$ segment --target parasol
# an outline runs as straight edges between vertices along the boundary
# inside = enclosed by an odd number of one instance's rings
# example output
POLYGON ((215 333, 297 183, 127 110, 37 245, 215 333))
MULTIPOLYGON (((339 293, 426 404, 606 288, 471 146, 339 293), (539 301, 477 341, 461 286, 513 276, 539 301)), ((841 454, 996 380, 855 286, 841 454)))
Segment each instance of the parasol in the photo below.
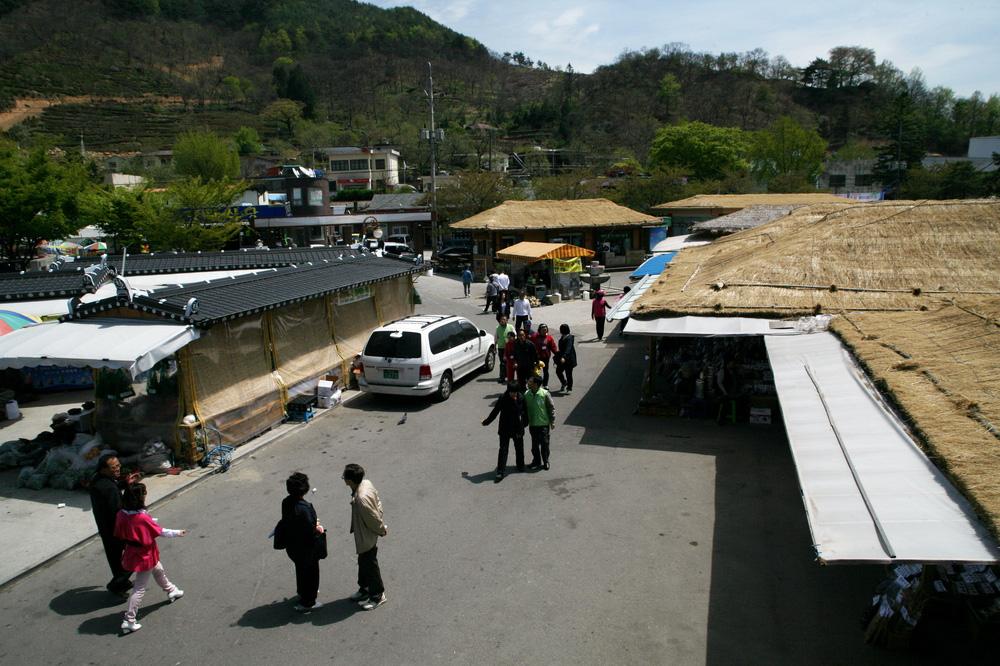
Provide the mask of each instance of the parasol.
POLYGON ((1 336, 24 327, 40 323, 40 320, 36 317, 8 310, 0 310, 0 336, 1 336))

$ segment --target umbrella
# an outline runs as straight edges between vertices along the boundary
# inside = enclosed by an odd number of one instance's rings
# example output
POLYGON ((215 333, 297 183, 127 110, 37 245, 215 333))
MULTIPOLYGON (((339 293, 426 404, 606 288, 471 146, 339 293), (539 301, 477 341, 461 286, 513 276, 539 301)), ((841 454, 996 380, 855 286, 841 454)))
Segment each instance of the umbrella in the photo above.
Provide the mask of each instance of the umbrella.
POLYGON ((8 310, 0 310, 0 336, 4 335, 18 329, 28 326, 40 323, 40 320, 36 317, 8 310))
POLYGON ((85 246, 81 248, 83 252, 92 253, 103 252, 107 251, 107 244, 103 242, 97 241, 85 246))

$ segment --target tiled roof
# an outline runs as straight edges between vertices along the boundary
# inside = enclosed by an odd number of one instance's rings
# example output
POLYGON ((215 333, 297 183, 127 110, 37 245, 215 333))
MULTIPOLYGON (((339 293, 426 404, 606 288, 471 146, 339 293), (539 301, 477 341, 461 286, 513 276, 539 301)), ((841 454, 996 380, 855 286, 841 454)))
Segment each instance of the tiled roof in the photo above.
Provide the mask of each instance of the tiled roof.
POLYGON ((0 274, 0 301, 14 301, 37 300, 78 296, 96 291, 109 272, 106 268, 102 270, 96 267, 85 273, 83 264, 70 269, 65 268, 58 272, 39 272, 35 271, 19 273, 0 274))
MULTIPOLYGON (((357 253, 345 246, 339 247, 268 249, 250 249, 222 252, 135 254, 127 255, 125 261, 125 275, 146 275, 227 270, 275 268, 299 265, 310 262, 335 261, 357 253)), ((108 263, 121 273, 122 255, 108 255, 108 263)), ((60 269, 82 264, 78 261, 67 265, 60 269)))
POLYGON ((422 271, 423 267, 398 260, 366 255, 285 268, 278 268, 260 273, 162 289, 146 294, 134 292, 130 303, 122 291, 115 297, 80 305, 73 315, 64 316, 63 320, 77 319, 106 315, 109 309, 126 307, 201 327, 207 327, 224 320, 233 319, 297 302, 422 271), (197 299, 197 307, 185 313, 190 299, 197 299))

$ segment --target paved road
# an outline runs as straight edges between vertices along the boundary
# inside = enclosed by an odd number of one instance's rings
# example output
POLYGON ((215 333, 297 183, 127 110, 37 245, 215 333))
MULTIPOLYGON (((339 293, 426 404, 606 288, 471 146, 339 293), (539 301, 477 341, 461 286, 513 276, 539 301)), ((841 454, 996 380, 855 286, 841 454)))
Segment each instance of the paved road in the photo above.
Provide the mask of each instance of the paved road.
MULTIPOLYGON (((500 388, 489 376, 462 382, 447 403, 362 396, 296 435, 274 443, 220 475, 168 501, 153 512, 164 526, 192 530, 186 539, 162 540, 162 560, 169 574, 188 594, 171 606, 157 589, 148 592, 140 633, 118 637, 121 609, 102 591, 107 569, 98 544, 83 548, 0 593, 0 663, 272 664, 277 663, 467 664, 604 663, 902 663, 903 657, 865 647, 856 620, 881 571, 872 567, 821 567, 815 564, 790 456, 780 428, 766 430, 633 416, 643 359, 642 341, 581 344, 577 391, 558 398, 551 471, 510 475, 499 486, 492 482, 496 451, 495 428, 479 425, 500 388), (278 517, 284 479, 295 469, 308 472, 316 489, 310 498, 330 533, 330 558, 323 562, 320 598, 327 606, 305 617, 291 611, 294 583, 291 563, 264 538, 278 517), (346 462, 363 463, 381 493, 391 534, 379 547, 390 602, 371 614, 360 611, 345 599, 355 588, 356 563, 348 527, 348 491, 338 477, 346 462)), ((439 277, 421 279, 422 311, 472 312, 457 282, 439 277)), ((583 324, 585 304, 572 303, 538 313, 583 324)))

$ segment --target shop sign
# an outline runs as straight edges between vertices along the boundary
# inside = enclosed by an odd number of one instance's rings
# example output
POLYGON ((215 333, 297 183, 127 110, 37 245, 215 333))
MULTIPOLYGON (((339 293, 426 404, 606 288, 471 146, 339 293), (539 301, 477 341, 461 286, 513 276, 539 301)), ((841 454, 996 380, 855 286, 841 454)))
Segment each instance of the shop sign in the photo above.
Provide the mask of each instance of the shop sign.
POLYGON ((366 285, 343 291, 337 294, 337 305, 345 305, 367 299, 372 296, 371 287, 366 285))

